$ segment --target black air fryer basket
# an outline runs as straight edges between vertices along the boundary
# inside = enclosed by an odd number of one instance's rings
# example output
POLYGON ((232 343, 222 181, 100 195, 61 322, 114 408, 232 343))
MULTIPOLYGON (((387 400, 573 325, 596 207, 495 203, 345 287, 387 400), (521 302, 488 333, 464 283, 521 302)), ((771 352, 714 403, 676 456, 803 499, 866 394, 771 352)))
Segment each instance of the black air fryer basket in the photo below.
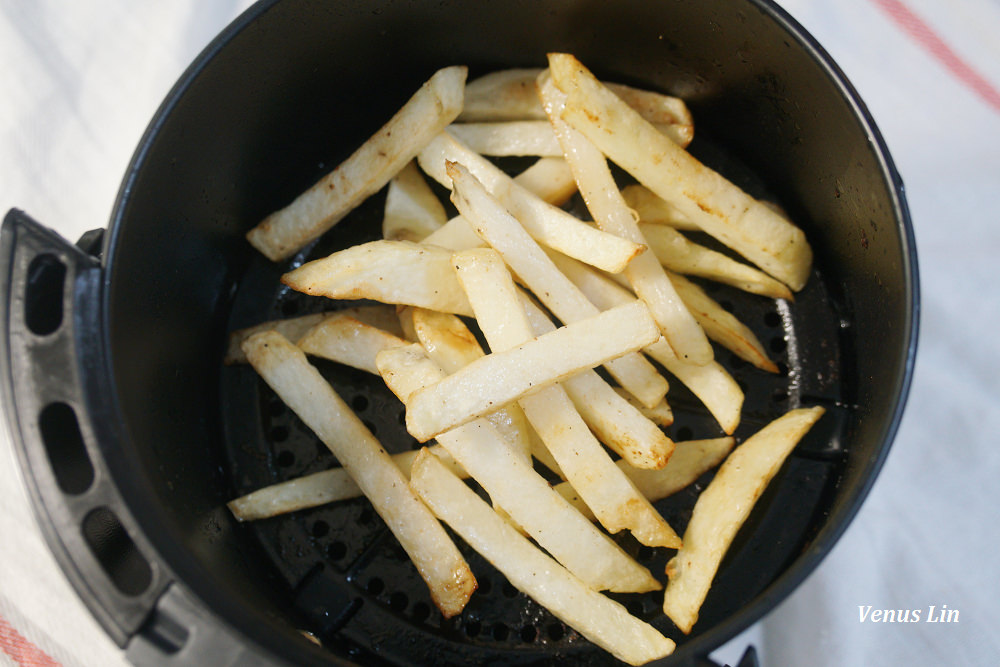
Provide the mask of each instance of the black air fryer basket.
MULTIPOLYGON (((823 50, 780 9, 765 1, 348 2, 291 0, 256 4, 215 40, 182 77, 153 120, 127 173, 109 226, 71 244, 15 209, 7 215, 0 238, 5 300, 2 365, 6 414, 41 528, 70 581, 109 634, 137 664, 612 664, 616 662, 515 589, 497 571, 459 541, 480 585, 463 614, 443 620, 405 554, 365 499, 347 501, 242 525, 233 520, 224 502, 268 484, 335 466, 332 456, 248 367, 221 365, 228 332, 257 322, 330 309, 340 304, 288 290, 278 280, 289 267, 379 235, 384 193, 378 193, 321 239, 285 263, 271 263, 249 247, 243 233, 332 168, 384 122, 435 69, 466 64, 472 77, 507 66, 541 67, 549 50, 574 53, 600 77, 683 96, 695 117, 694 155, 758 197, 776 201, 804 228, 816 254, 813 275, 793 302, 776 301, 705 283, 708 292, 753 329, 781 369, 765 374, 717 347, 717 355, 747 393, 738 440, 794 406, 822 404, 828 412, 795 450, 756 506, 727 555, 690 636, 683 636, 662 613, 662 592, 614 596, 678 643, 677 653, 661 664, 704 664, 707 654, 769 611, 812 571, 850 522, 878 473, 899 423, 915 354, 918 294, 914 243, 899 176, 862 102, 823 50)), ((416 446, 402 425, 403 408, 378 378, 336 364, 316 362, 321 371, 391 452, 416 446)), ((676 440, 721 436, 718 425, 678 381, 668 396, 677 421, 667 431, 676 440)), ((709 475, 656 506, 679 533, 709 475)), ((641 547, 628 535, 615 538, 653 573, 661 572, 672 551, 641 547)))

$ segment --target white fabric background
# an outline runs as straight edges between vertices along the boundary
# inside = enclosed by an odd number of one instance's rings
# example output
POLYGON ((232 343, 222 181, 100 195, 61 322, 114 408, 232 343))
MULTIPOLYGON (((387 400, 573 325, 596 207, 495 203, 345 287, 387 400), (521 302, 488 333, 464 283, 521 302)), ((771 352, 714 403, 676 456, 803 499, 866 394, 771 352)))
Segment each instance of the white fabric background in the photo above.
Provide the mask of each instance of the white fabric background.
MULTIPOLYGON (((1000 182, 1000 107, 989 103, 888 15, 889 0, 785 0, 783 6, 821 42, 853 82, 878 123, 905 181, 916 232, 922 282, 922 325, 916 374, 906 416, 886 466, 864 507, 841 541, 808 581, 765 619, 715 655, 734 664, 749 641, 758 647, 765 665, 993 665, 1000 659, 998 534, 994 514, 1000 503, 998 377, 1000 373, 1000 312, 995 268, 1000 246, 997 193, 1000 182), (961 610, 959 624, 876 624, 859 622, 859 604, 888 609, 941 607, 961 610)), ((160 101, 187 64, 214 35, 250 3, 246 0, 149 2, 97 0, 84 3, 49 0, 0 0, 0 208, 17 206, 74 241, 85 230, 105 225, 130 155, 160 101)), ((32 521, 4 430, 0 442, 0 619, 65 665, 117 665, 125 662, 79 603, 55 565, 32 521)), ((904 4, 995 90, 1000 87, 1000 2, 996 0, 905 0, 904 4)), ((18 664, 0 650, 0 665, 18 664)))

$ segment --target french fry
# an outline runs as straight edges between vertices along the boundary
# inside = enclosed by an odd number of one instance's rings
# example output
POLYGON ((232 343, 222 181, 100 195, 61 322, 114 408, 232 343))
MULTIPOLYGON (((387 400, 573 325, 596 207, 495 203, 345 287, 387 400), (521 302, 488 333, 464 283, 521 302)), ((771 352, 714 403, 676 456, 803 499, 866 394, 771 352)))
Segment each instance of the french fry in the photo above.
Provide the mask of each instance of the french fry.
MULTIPOLYGON (((680 539, 675 532, 614 463, 586 425, 563 387, 555 385, 521 399, 520 405, 531 424, 559 465, 567 480, 571 482, 606 529, 612 533, 628 529, 641 543, 651 546, 680 547, 680 539)), ((455 254, 453 261, 459 279, 466 291, 481 328, 492 350, 500 351, 512 348, 533 337, 532 327, 521 305, 517 289, 501 257, 493 249, 476 249, 455 254)), ((488 195, 480 204, 496 204, 491 209, 475 206, 459 209, 471 222, 483 215, 508 215, 495 200, 490 201, 488 195)), ((464 186, 456 181, 456 190, 464 186)))
MULTIPOLYGON (((228 502, 227 506, 238 521, 258 520, 358 497, 364 495, 344 468, 338 467, 263 487, 228 502)), ((410 476, 411 467, 418 451, 412 450, 391 455, 392 461, 406 477, 410 476)), ((428 448, 457 475, 464 478, 469 476, 440 445, 436 444, 428 448)))
MULTIPOLYGON (((667 497, 688 486, 709 470, 719 465, 732 449, 735 442, 731 436, 718 438, 677 442, 674 453, 665 467, 659 470, 637 469, 621 459, 616 463, 639 490, 651 503, 667 497)), ((555 485, 554 489, 588 518, 595 519, 586 504, 570 483, 565 482, 555 485)))
POLYGON ((412 485, 427 505, 467 543, 502 573, 513 586, 530 597, 589 640, 629 664, 640 665, 670 654, 676 645, 650 625, 634 617, 620 604, 586 586, 580 579, 536 547, 494 511, 428 451, 423 451, 414 465, 412 485))
POLYGON ((429 587, 432 599, 445 617, 453 616, 462 610, 477 585, 472 572, 445 530, 413 492, 406 479, 376 439, 307 359, 304 353, 277 332, 256 333, 242 344, 251 365, 271 388, 332 452, 368 499, 402 546, 429 587))
POLYGON ((299 196, 288 206, 270 215, 248 232, 247 238, 252 245, 274 262, 285 259, 327 231, 363 201, 383 187, 398 172, 437 134, 457 117, 462 108, 467 68, 459 66, 443 68, 432 76, 382 128, 336 168, 299 196))
POLYGON ((667 225, 682 231, 701 231, 700 227, 685 216, 670 204, 640 183, 632 183, 622 188, 621 193, 627 204, 635 213, 641 223, 667 225))
MULTIPOLYGON (((644 236, 620 192, 604 156, 589 140, 561 119, 567 96, 554 85, 547 71, 540 75, 538 89, 543 105, 585 202, 600 229, 648 247, 644 236)), ((705 333, 680 298, 655 255, 647 251, 634 258, 624 269, 624 274, 638 297, 647 304, 662 333, 680 359, 692 364, 701 365, 713 360, 714 352, 705 333)))
MULTIPOLYGON (((540 104, 534 87, 535 81, 541 69, 524 68, 501 70, 484 75, 467 83, 463 109, 457 120, 461 122, 490 121, 509 121, 545 119, 545 114, 540 104)), ((663 134, 685 148, 693 138, 694 128, 692 116, 684 101, 678 98, 607 81, 605 85, 649 122, 657 126, 663 134)))
MULTIPOLYGON (((514 218, 497 217, 479 221, 475 231, 501 254, 510 268, 532 291, 554 315, 566 324, 595 316, 599 311, 557 268, 538 244, 514 218)), ((667 382, 641 355, 626 355, 604 366, 615 380, 634 395, 645 405, 656 405, 667 392, 667 382)), ((476 177, 461 165, 452 164, 449 170, 452 180, 476 177)))
POLYGON ((242 342, 251 335, 268 330, 276 330, 293 342, 297 342, 307 332, 326 317, 335 316, 348 316, 394 335, 402 335, 394 308, 381 304, 343 308, 333 311, 304 315, 285 319, 269 321, 231 332, 223 362, 228 365, 242 363, 246 363, 246 358, 241 348, 242 342))
POLYGON ((562 118, 590 139, 609 158, 703 229, 797 292, 804 286, 811 271, 812 251, 802 231, 769 207, 748 195, 716 172, 706 167, 674 143, 661 135, 644 119, 599 82, 576 58, 567 54, 549 54, 549 65, 553 81, 568 96, 562 118))
MULTIPOLYGON (((660 585, 647 569, 637 563, 606 535, 567 503, 497 431, 487 420, 479 419, 438 435, 438 441, 488 494, 495 505, 501 508, 558 561, 596 590, 627 592, 659 590, 660 585)), ((428 356, 419 344, 407 348, 385 350, 379 354, 377 362, 386 385, 409 407, 412 397, 446 378, 444 372, 428 356)))
POLYGON ((700 287, 682 276, 669 272, 667 273, 682 299, 688 306, 709 337, 731 351, 742 359, 767 372, 776 373, 780 370, 770 358, 757 337, 750 329, 731 313, 727 311, 713 299, 700 287))
POLYGON ((460 286, 454 276, 450 263, 451 252, 434 246, 402 241, 389 241, 381 240, 350 247, 332 254, 325 258, 313 260, 282 276, 281 281, 293 289, 307 294, 324 296, 335 299, 370 299, 389 304, 411 305, 463 315, 471 315, 471 309, 460 286))
POLYGON ((746 440, 729 455, 712 480, 699 496, 684 535, 684 545, 667 564, 668 583, 664 597, 664 612, 684 634, 690 633, 724 555, 757 501, 794 447, 824 413, 824 408, 818 407, 794 409, 772 422, 746 440))
POLYGON ((637 301, 570 324, 511 349, 492 353, 410 397, 407 405, 406 420, 407 431, 422 443, 442 432, 460 425, 562 380, 582 370, 591 368, 643 347, 658 338, 658 331, 645 306, 637 301))
POLYGON ((673 412, 669 405, 665 399, 655 406, 648 408, 642 405, 628 392, 620 387, 615 387, 614 390, 623 398, 635 407, 647 418, 660 427, 667 427, 673 424, 673 412))
MULTIPOLYGON (((669 344, 661 339, 643 349, 644 353, 662 365, 698 397, 727 434, 732 434, 739 423, 744 397, 743 391, 725 368, 715 361, 700 366, 681 362, 674 354, 669 344)), ((598 308, 605 309, 627 303, 636 297, 628 289, 606 276, 581 263, 552 253, 551 257, 567 278, 598 308)), ((696 317, 700 313, 694 310, 696 317)))
POLYGON ((419 164, 427 174, 449 189, 453 186, 447 171, 447 162, 460 162, 520 221, 529 235, 540 243, 587 263, 612 272, 621 271, 644 247, 622 238, 599 230, 563 210, 544 201, 519 184, 487 159, 462 144, 447 132, 443 132, 430 142, 418 157, 419 164))
MULTIPOLYGON (((576 185, 568 166, 562 158, 542 158, 513 178, 514 182, 536 195, 547 203, 557 206, 561 205, 576 192, 576 185)), ((449 220, 440 228, 423 239, 424 243, 454 250, 461 250, 482 246, 486 243, 479 237, 460 214, 449 220)))
POLYGON ((415 161, 411 159, 389 182, 387 190, 382 227, 384 240, 396 240, 419 241, 439 228, 448 220, 444 206, 428 185, 415 161))
POLYGON ((675 273, 701 277, 732 286, 748 292, 777 299, 793 299, 793 294, 783 283, 752 267, 692 241, 672 227, 665 225, 639 223, 646 244, 663 267, 675 273))
POLYGON ((324 319, 305 333, 296 345, 309 355, 317 356, 356 368, 377 375, 378 371, 375 365, 375 356, 379 351, 388 347, 401 347, 409 344, 406 340, 346 315, 335 314, 324 319))
POLYGON ((521 156, 562 157, 562 151, 549 124, 542 120, 527 120, 487 123, 456 123, 448 127, 448 132, 468 147, 481 155, 494 156, 521 156))
MULTIPOLYGON (((446 373, 453 373, 485 355, 478 341, 465 324, 455 315, 422 309, 414 309, 413 316, 414 330, 418 341, 427 351, 432 360, 438 363, 446 373)), ((491 413, 486 416, 503 437, 513 444, 527 460, 533 449, 533 439, 537 438, 521 408, 513 403, 491 413)))

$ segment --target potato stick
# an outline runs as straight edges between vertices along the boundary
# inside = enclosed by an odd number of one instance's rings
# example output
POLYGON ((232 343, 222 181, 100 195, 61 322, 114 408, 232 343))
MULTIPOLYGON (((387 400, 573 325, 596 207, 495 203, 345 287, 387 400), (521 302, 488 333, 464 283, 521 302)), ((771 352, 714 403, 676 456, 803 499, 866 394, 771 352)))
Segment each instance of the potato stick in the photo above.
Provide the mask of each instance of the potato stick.
POLYGON ((628 206, 634 211, 641 224, 653 224, 666 225, 682 231, 702 231, 699 226, 687 218, 669 203, 640 183, 633 183, 622 188, 621 193, 628 206))
MULTIPOLYGON (((468 82, 466 86, 463 110, 457 120, 461 122, 495 121, 542 120, 546 117, 537 96, 534 84, 541 69, 526 68, 502 70, 490 73, 468 82)), ((679 98, 606 81, 605 85, 642 116, 679 145, 686 147, 693 138, 694 128, 691 114, 683 100, 679 98)))
MULTIPOLYGON (((514 120, 516 121, 455 123, 447 127, 448 132, 471 149, 482 155, 495 157, 514 156, 563 157, 563 150, 558 142, 550 124, 544 120, 514 120)), ((668 136, 677 130, 675 125, 654 124, 657 130, 668 136)))
POLYGON ((414 466, 413 487, 433 511, 473 548, 502 573, 511 584, 589 640, 630 665, 640 665, 671 654, 676 645, 650 625, 634 617, 619 603, 589 588, 576 576, 543 553, 494 511, 429 452, 422 452, 414 466))
POLYGON ((417 154, 429 141, 455 119, 462 107, 467 68, 455 65, 437 71, 382 128, 336 168, 299 196, 288 206, 271 214, 249 232, 246 239, 273 262, 285 259, 332 227, 363 201, 379 190, 417 154))
MULTIPOLYGON (((647 247, 644 236, 620 192, 604 156, 589 140, 566 123, 560 117, 565 104, 565 95, 555 86, 547 72, 543 72, 538 83, 539 95, 585 202, 599 228, 647 247)), ((623 271, 637 296, 647 304, 662 333, 679 358, 690 363, 701 365, 713 360, 714 352, 705 333, 681 300, 654 254, 647 251, 634 258, 623 271)))
POLYGON ((752 267, 692 241, 671 226, 640 223, 639 227, 643 234, 646 244, 663 267, 675 273, 701 277, 732 286, 741 290, 777 299, 793 299, 793 294, 783 283, 752 267))
POLYGON ((511 349, 492 353, 472 363, 433 386, 425 388, 409 399, 406 420, 407 430, 421 443, 442 432, 481 416, 580 372, 643 347, 658 338, 658 331, 645 306, 639 302, 634 302, 570 324, 511 349))
MULTIPOLYGON (((671 439, 651 420, 641 413, 640 408, 628 401, 612 387, 595 371, 588 370, 571 377, 562 383, 581 416, 600 441, 606 445, 635 467, 653 469, 663 468, 671 455, 674 445, 671 439)), ((551 321, 531 299, 521 292, 521 301, 536 336, 555 329, 551 321)), ((625 395, 632 395, 622 389, 625 395)), ((636 398, 636 405, 641 405, 636 398)))
MULTIPOLYGON (((744 395, 735 380, 718 362, 697 366, 679 361, 666 341, 661 339, 644 348, 643 352, 658 362, 686 386, 699 398, 727 434, 732 434, 739 424, 744 395)), ((624 304, 636 298, 633 293, 608 277, 583 264, 553 253, 551 257, 569 279, 601 310, 624 304)))
POLYGON ((562 118, 589 138, 608 157, 655 193, 666 200, 706 231, 796 291, 803 287, 810 274, 812 251, 802 231, 767 206, 751 197, 718 173, 706 167, 687 152, 658 133, 650 124, 599 82, 578 60, 567 54, 550 54, 549 63, 554 83, 568 95, 562 118))
MULTIPOLYGON (((729 436, 720 438, 677 442, 675 451, 667 465, 659 470, 637 469, 620 458, 616 463, 650 502, 654 502, 671 495, 691 484, 707 471, 719 465, 733 447, 735 440, 729 436)), ((555 485, 554 489, 587 517, 595 520, 592 514, 571 484, 566 482, 555 485)))
POLYGON ((448 220, 444 206, 431 189, 415 161, 411 160, 408 164, 389 181, 387 190, 382 227, 383 238, 387 240, 398 240, 419 241, 443 225, 448 220))
POLYGON ((391 304, 411 305, 471 316, 471 310, 450 266, 451 252, 441 248, 404 241, 389 241, 381 240, 350 247, 332 254, 327 257, 309 262, 282 276, 281 281, 293 289, 307 294, 324 296, 335 299, 369 299, 391 304))
POLYGON ((242 342, 252 334, 267 330, 276 330, 293 342, 297 342, 307 331, 327 317, 332 316, 348 316, 394 335, 402 335, 394 308, 383 304, 368 305, 344 308, 336 310, 265 322, 231 332, 224 360, 224 364, 246 363, 246 358, 241 348, 242 342))
POLYGON ((648 408, 642 405, 630 394, 619 386, 613 389, 621 396, 640 411, 647 418, 660 427, 667 427, 673 424, 673 412, 669 405, 665 399, 655 406, 648 408))
MULTIPOLYGON (((550 204, 560 206, 576 192, 576 185, 568 166, 562 158, 542 158, 513 178, 515 182, 550 204)), ((482 246, 486 243, 481 239, 461 216, 455 216, 434 232, 423 239, 423 242, 454 250, 461 250, 482 246)))
MULTIPOLYGON (((228 502, 227 506, 238 521, 259 520, 362 496, 362 492, 344 468, 338 467, 263 487, 228 502)), ((440 445, 436 444, 428 448, 457 475, 464 478, 469 476, 440 445)), ((407 478, 418 451, 406 451, 391 455, 392 460, 407 478)))
POLYGON ((549 204, 520 185, 486 158, 471 150, 448 133, 443 132, 428 144, 418 157, 419 163, 426 173, 449 189, 453 186, 445 164, 450 161, 461 163, 517 218, 531 236, 543 244, 594 266, 613 272, 621 271, 644 247, 611 234, 603 232, 555 206, 549 204))
MULTIPOLYGON (((518 222, 509 218, 496 218, 476 225, 476 232, 501 254, 510 268, 555 315, 564 323, 570 323, 594 316, 599 310, 560 272, 542 249, 518 222)), ((604 366, 615 380, 639 399, 645 405, 654 405, 662 399, 667 389, 667 381, 640 355, 627 355, 604 366)), ((455 165, 452 169, 456 177, 462 178, 463 169, 468 178, 476 178, 461 166, 455 165)))
POLYGON ((461 612, 477 584, 471 570, 444 529, 413 492, 406 479, 381 445, 308 360, 303 352, 277 332, 257 333, 243 343, 244 350, 251 365, 272 389, 330 450, 369 500, 411 559, 429 588, 432 600, 446 618, 461 612))
POLYGON ((413 321, 413 314, 416 309, 414 306, 409 306, 397 305, 396 308, 397 319, 402 333, 401 337, 410 342, 417 342, 417 337, 413 321))
MULTIPOLYGON (((438 363, 446 373, 452 374, 486 354, 467 326, 455 315, 422 309, 414 309, 413 320, 417 340, 427 351, 432 360, 438 363)), ((485 416, 502 435, 527 459, 531 456, 533 437, 536 437, 520 407, 513 403, 485 416)))
POLYGON ((335 314, 323 320, 308 331, 296 344, 301 349, 308 354, 320 357, 356 368, 377 375, 378 371, 375 365, 375 355, 382 349, 389 347, 401 347, 409 344, 406 340, 375 327, 366 324, 346 315, 335 314))
POLYGON ((709 296, 696 284, 679 275, 668 272, 669 277, 683 300, 688 306, 710 338, 724 346, 742 359, 767 372, 777 373, 779 369, 770 358, 757 337, 748 327, 709 296))
POLYGON ((712 480, 699 496, 684 535, 684 546, 667 564, 668 583, 664 597, 664 612, 684 634, 690 633, 719 566, 732 541, 762 494, 788 455, 824 412, 822 406, 792 410, 770 423, 739 446, 729 455, 712 480))
MULTIPOLYGON (((520 404, 526 416, 565 474, 605 528, 612 533, 628 529, 642 544, 679 548, 681 539, 615 464, 583 421, 563 387, 556 385, 521 399, 520 404)), ((521 305, 516 287, 501 257, 493 249, 476 249, 455 254, 453 261, 459 279, 466 291, 481 328, 492 350, 499 351, 512 348, 532 338, 533 330, 521 305)), ((482 215, 510 215, 493 199, 493 210, 473 208, 461 211, 472 222, 482 215)))
MULTIPOLYGON (((479 419, 441 434, 437 440, 488 494, 494 504, 500 507, 558 561, 595 589, 621 592, 658 590, 660 586, 647 569, 628 556, 616 543, 573 508, 506 442, 488 421, 479 419)), ((447 377, 418 344, 407 348, 386 350, 379 354, 378 364, 388 387, 408 406, 412 396, 447 377)))

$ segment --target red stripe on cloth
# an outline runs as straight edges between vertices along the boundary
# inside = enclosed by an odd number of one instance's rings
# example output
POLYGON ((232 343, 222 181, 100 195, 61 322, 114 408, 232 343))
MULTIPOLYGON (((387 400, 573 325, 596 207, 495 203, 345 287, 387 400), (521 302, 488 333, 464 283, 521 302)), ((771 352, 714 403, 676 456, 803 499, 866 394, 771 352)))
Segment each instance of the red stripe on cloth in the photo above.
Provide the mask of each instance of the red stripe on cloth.
POLYGON ((60 664, 49 656, 42 650, 22 635, 4 618, 0 615, 0 651, 8 655, 21 667, 60 667, 60 664))
POLYGON ((1000 92, 990 82, 977 72, 954 51, 948 45, 931 27, 911 10, 900 0, 871 0, 882 10, 903 30, 913 38, 948 69, 952 75, 970 88, 995 110, 1000 111, 1000 92))

